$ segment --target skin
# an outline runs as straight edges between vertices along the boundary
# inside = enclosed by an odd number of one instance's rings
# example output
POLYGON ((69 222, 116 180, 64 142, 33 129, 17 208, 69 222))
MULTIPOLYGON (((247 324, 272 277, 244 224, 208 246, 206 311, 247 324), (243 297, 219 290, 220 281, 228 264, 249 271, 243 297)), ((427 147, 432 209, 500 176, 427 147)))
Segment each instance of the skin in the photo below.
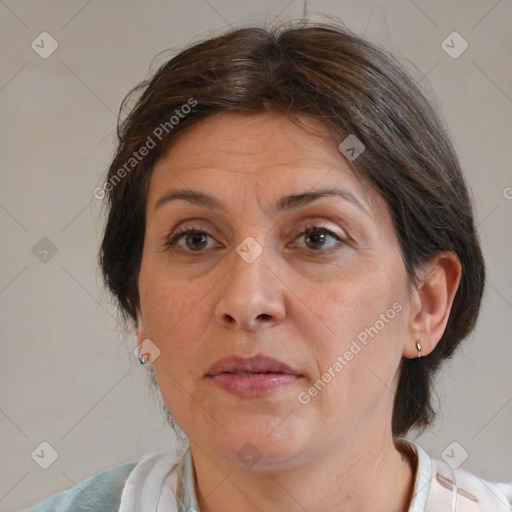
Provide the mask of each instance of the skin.
POLYGON ((357 178, 324 124, 318 119, 299 117, 302 127, 276 112, 257 115, 222 114, 206 119, 185 132, 153 169, 148 195, 146 232, 139 281, 140 300, 137 343, 149 338, 161 351, 153 366, 161 393, 170 413, 189 439, 196 476, 200 511, 389 511, 407 511, 414 486, 415 460, 395 447, 391 430, 392 405, 402 359, 417 357, 416 341, 421 341, 423 356, 432 351, 443 333, 460 277, 460 264, 454 253, 443 253, 427 264, 423 282, 413 288, 408 280, 390 215, 381 196, 357 178), (301 370, 301 379, 263 398, 240 398, 221 389, 203 375, 217 359, 235 354, 241 356, 268 355, 301 370), (305 405, 297 398, 319 380, 365 328, 376 323, 397 302, 402 309, 305 405), (362 207, 338 196, 324 197, 284 213, 272 209, 282 196, 337 186, 351 193, 362 207), (211 194, 226 208, 223 212, 175 199, 154 208, 163 194, 180 189, 191 189, 211 194), (264 251, 249 264, 235 250, 250 235, 264 251), (184 236, 168 247, 167 243, 177 227, 207 233, 206 242, 184 236), (253 467, 247 467, 237 455, 250 442, 261 458, 253 467), (332 231, 343 243, 324 231, 325 238, 310 238, 312 225, 332 231))

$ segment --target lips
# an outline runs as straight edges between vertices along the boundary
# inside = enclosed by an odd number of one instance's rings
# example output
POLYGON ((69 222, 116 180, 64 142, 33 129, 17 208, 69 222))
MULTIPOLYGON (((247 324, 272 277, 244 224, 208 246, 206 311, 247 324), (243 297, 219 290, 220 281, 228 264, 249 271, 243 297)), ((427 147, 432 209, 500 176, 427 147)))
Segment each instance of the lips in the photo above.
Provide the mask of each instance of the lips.
POLYGON ((233 356, 220 359, 209 368, 205 375, 222 389, 232 394, 246 398, 256 398, 271 394, 281 388, 299 380, 302 376, 300 372, 281 361, 261 355, 248 358, 233 356))
POLYGON ((248 358, 244 358, 237 356, 232 356, 218 360, 215 364, 210 367, 206 374, 208 376, 214 376, 222 373, 235 374, 256 374, 269 373, 282 374, 299 375, 301 373, 282 362, 266 356, 260 355, 248 358))

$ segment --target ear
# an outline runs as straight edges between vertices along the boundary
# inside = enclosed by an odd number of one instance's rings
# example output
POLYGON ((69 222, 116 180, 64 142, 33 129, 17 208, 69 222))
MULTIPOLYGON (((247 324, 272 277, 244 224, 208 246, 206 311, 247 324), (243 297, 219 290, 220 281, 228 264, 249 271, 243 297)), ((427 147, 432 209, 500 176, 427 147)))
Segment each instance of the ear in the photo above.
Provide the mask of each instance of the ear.
POLYGON ((140 345, 145 339, 149 338, 146 328, 144 323, 143 316, 139 308, 137 308, 137 345, 140 345))
POLYGON ((461 266, 459 257, 452 251, 440 253, 427 263, 420 282, 411 292, 409 327, 409 338, 403 350, 403 356, 407 358, 414 358, 419 355, 416 346, 417 341, 421 344, 421 355, 425 356, 434 350, 444 333, 455 295, 459 285, 461 274, 461 266))

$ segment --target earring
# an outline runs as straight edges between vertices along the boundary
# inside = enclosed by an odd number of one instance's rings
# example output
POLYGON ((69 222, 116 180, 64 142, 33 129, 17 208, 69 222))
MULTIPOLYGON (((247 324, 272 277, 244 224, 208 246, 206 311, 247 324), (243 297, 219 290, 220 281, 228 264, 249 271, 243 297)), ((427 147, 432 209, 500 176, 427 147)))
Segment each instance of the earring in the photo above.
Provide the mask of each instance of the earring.
POLYGON ((158 347, 149 339, 145 339, 136 347, 133 352, 139 363, 145 366, 151 366, 154 362, 160 355, 160 351, 158 347))
POLYGON ((137 350, 137 358, 140 364, 141 363, 142 365, 146 365, 147 363, 143 355, 137 350))
POLYGON ((422 357, 421 354, 422 347, 420 343, 418 342, 416 342, 416 347, 418 351, 418 354, 417 358, 421 358, 422 357))

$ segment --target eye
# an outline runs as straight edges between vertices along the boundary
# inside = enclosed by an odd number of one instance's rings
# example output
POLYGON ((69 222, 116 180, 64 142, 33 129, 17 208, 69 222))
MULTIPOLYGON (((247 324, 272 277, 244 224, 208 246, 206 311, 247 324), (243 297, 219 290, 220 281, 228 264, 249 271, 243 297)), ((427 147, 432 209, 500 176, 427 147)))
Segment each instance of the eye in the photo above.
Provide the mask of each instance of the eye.
POLYGON ((345 240, 323 225, 311 225, 313 226, 308 226, 295 230, 295 234, 299 236, 296 238, 305 237, 306 247, 314 251, 332 252, 328 250, 344 244, 345 240))
MULTIPOLYGON (((337 246, 342 245, 347 241, 323 225, 308 225, 294 230, 295 240, 299 238, 304 237, 306 248, 316 252, 329 252, 337 246)), ((178 249, 185 252, 194 253, 204 252, 204 249, 211 249, 221 245, 209 243, 209 239, 214 241, 213 237, 206 232, 201 228, 190 227, 176 232, 169 236, 165 244, 168 249, 178 247, 178 249)))
POLYGON ((177 246, 182 250, 188 252, 200 252, 208 246, 208 238, 213 239, 210 235, 200 228, 189 228, 172 234, 166 243, 166 247, 169 248, 177 246))

